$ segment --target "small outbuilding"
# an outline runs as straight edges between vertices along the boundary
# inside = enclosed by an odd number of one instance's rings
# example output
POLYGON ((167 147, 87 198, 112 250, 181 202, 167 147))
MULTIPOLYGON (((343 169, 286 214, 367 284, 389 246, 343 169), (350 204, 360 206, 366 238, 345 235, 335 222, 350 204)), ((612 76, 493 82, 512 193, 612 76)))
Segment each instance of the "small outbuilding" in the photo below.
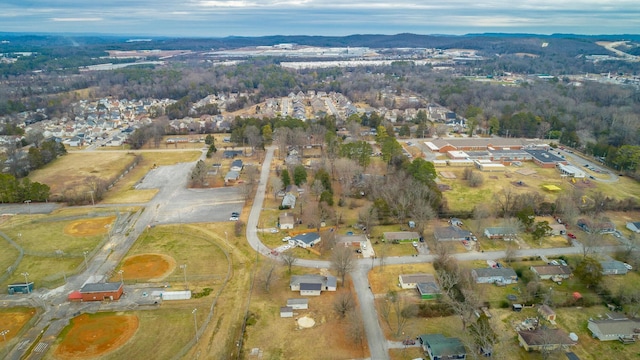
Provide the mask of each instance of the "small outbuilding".
POLYGON ((308 309, 309 300, 305 298, 292 298, 287 300, 287 302, 286 306, 291 308, 294 309, 301 309, 305 310, 308 309))
POLYGON ((25 283, 23 282, 24 283, 19 283, 9 284, 8 287, 8 292, 10 295, 17 294, 27 294, 33 292, 34 287, 34 283, 32 282, 25 283))
POLYGON ((280 308, 280 317, 283 318, 292 318, 293 316, 293 308, 288 306, 286 306, 280 308))
POLYGON ((626 225, 627 229, 628 229, 633 232, 638 233, 640 233, 640 222, 628 222, 626 225))
POLYGON ((282 209, 293 209, 295 208, 296 200, 296 196, 292 193, 286 193, 283 198, 281 205, 282 209))
POLYGON ((544 304, 539 307, 538 308, 538 314, 540 314, 545 320, 550 321, 555 321, 556 319, 556 315, 555 311, 545 304, 544 304))

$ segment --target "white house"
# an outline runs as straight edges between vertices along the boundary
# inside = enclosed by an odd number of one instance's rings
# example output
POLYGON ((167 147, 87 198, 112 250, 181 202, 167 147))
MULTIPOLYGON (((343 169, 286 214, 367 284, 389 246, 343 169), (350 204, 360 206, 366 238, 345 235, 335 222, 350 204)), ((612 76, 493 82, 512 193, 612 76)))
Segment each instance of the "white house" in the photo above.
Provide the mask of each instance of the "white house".
POLYGON ((631 230, 631 231, 636 233, 640 233, 640 222, 628 222, 626 225, 627 229, 631 230))
POLYGON ((296 198, 294 194, 290 193, 286 193, 284 196, 281 204, 282 208, 285 208, 294 209, 295 207, 296 202, 296 198))
POLYGON ((591 332, 593 336, 601 341, 606 341, 626 339, 637 339, 640 337, 640 333, 635 331, 640 328, 640 319, 631 319, 623 318, 621 319, 612 319, 596 320, 590 319, 588 322, 588 328, 591 332))
POLYGON ((333 276, 311 275, 297 275, 291 277, 290 282, 290 287, 291 291, 300 291, 301 295, 315 295, 319 291, 336 291, 337 283, 337 278, 333 276), (320 286, 307 286, 311 284, 316 284, 320 286))
POLYGON ((305 298, 292 298, 287 300, 287 307, 291 307, 293 309, 308 309, 308 306, 309 300, 305 298))
POLYGON ((295 220, 293 215, 288 213, 284 213, 279 215, 278 222, 279 228, 284 230, 285 229, 293 229, 295 220))
POLYGON ((292 318, 293 316, 293 311, 292 307, 285 306, 280 308, 280 317, 283 318, 292 318))

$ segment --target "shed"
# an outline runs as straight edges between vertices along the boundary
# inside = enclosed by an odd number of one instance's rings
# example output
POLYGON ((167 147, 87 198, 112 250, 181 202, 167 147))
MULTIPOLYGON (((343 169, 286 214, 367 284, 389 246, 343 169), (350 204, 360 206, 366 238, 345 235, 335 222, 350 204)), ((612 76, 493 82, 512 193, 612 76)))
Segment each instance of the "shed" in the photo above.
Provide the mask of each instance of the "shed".
POLYGON ((161 291, 160 294, 160 298, 167 301, 174 300, 186 300, 191 299, 192 294, 190 290, 185 290, 187 291, 161 291))
POLYGON ((435 299, 439 297, 441 293, 441 289, 435 280, 432 282, 421 282, 417 284, 416 288, 418 292, 421 299, 424 300, 430 300, 435 299))
POLYGON ((545 320, 550 321, 555 321, 556 319, 556 314, 553 309, 551 309, 548 305, 544 304, 539 307, 538 308, 538 314, 540 314, 545 320))
POLYGON ((280 308, 280 317, 283 318, 292 318, 293 316, 293 308, 288 306, 286 306, 280 308))
POLYGON ((123 292, 123 282, 108 282, 106 283, 88 283, 83 286, 80 290, 82 297, 82 301, 93 301, 114 300, 118 300, 122 296, 123 292))
POLYGON ((289 307, 293 309, 308 309, 308 306, 309 300, 305 298, 292 298, 287 300, 287 307, 289 307))
POLYGON ((523 308, 523 305, 521 304, 512 304, 512 310, 515 312, 521 312, 523 308))
POLYGON ((68 300, 71 302, 78 302, 82 301, 82 296, 80 292, 81 291, 75 291, 71 292, 68 296, 68 300))
POLYGON ((9 284, 8 287, 8 292, 10 295, 17 294, 27 294, 33 292, 34 287, 34 283, 32 282, 25 283, 23 282, 24 283, 19 283, 9 284))

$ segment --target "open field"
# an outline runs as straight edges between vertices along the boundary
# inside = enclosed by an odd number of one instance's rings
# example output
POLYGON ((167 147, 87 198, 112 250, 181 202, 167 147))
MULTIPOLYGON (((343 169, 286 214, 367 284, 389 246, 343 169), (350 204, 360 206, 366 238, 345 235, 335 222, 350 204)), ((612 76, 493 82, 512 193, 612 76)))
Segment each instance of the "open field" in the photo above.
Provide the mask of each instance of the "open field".
MULTIPOLYGON (((5 283, 10 283, 24 281, 23 273, 29 273, 29 280, 34 282, 36 287, 50 287, 62 284, 64 275, 72 275, 83 262, 83 252, 95 249, 107 236, 108 227, 112 224, 116 217, 112 216, 76 218, 76 216, 62 217, 48 215, 26 216, 16 216, 16 219, 1 225, 0 229, 25 250, 25 256, 5 283)), ((0 248, 4 249, 0 258, 1 263, 9 262, 8 266, 14 262, 18 255, 17 250, 4 241, 0 248)))
POLYGON ((55 358, 68 359, 88 359, 98 357, 113 351, 125 344, 134 335, 138 328, 138 318, 134 315, 130 315, 107 313, 98 313, 96 314, 83 314, 72 319, 70 325, 64 330, 60 337, 62 339, 58 344, 54 352, 55 358))
POLYGON ((333 309, 333 304, 340 291, 346 291, 340 284, 337 292, 324 292, 319 296, 309 297, 309 310, 294 310, 294 318, 280 318, 279 313, 280 307, 285 305, 288 298, 300 298, 299 293, 289 291, 289 276, 284 269, 280 269, 276 280, 272 283, 270 292, 266 292, 258 281, 255 286, 251 303, 250 310, 254 315, 255 322, 247 328, 247 334, 245 348, 245 354, 249 354, 251 349, 256 348, 262 351, 264 359, 342 359, 367 357, 366 341, 361 345, 355 344, 350 339, 347 332, 348 322, 344 319, 340 319, 333 309), (315 319, 315 326, 307 329, 297 329, 295 318, 306 316, 315 319))
MULTIPOLYGON (((72 192, 77 195, 92 190, 91 185, 93 183, 112 180, 124 172, 125 169, 132 164, 135 159, 135 155, 131 153, 121 152, 71 152, 40 169, 35 170, 30 174, 29 178, 34 181, 50 185, 52 198, 63 195, 67 192, 72 192)), ((89 200, 91 196, 87 193, 89 200)))
POLYGON ((122 179, 106 194, 102 202, 107 204, 147 202, 153 198, 158 191, 155 189, 136 190, 134 187, 147 173, 151 169, 155 166, 168 165, 172 165, 181 162, 189 162, 197 160, 201 153, 200 151, 195 151, 185 150, 184 152, 172 151, 166 151, 162 152, 158 151, 136 152, 143 157, 139 164, 122 179))
POLYGON ((0 349, 5 349, 6 344, 10 344, 12 339, 20 335, 23 330, 23 327, 36 315, 36 310, 32 308, 20 307, 4 308, 0 308, 0 329, 5 330, 9 330, 9 332, 5 334, 6 338, 6 343, 3 338, 0 342, 0 349))
MULTIPOLYGON (((167 226, 157 226, 146 230, 131 248, 124 262, 119 265, 114 273, 114 278, 118 278, 117 271, 124 270, 123 276, 131 276, 128 280, 143 281, 150 281, 149 275, 159 276, 166 281, 178 286, 184 286, 184 274, 186 274, 188 284, 199 288, 208 287, 213 288, 212 281, 217 283, 225 277, 228 265, 226 261, 210 261, 214 258, 225 258, 220 249, 215 243, 215 239, 209 239, 198 231, 198 227, 190 225, 171 225, 167 226), (143 274, 139 277, 133 278, 135 271, 131 270, 133 265, 130 260, 136 255, 161 254, 163 259, 167 259, 166 270, 174 270, 169 274, 143 274), (172 264, 186 265, 186 271, 172 264)), ((143 266, 153 266, 153 263, 149 262, 143 266)), ((164 264, 158 266, 165 268, 164 264)))

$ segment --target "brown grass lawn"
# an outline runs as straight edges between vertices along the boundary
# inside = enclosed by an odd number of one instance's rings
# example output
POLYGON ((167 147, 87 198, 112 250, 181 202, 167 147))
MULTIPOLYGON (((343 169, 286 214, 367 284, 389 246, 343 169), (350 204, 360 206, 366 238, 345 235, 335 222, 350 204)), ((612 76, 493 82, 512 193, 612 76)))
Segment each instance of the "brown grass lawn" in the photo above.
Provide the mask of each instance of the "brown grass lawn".
POLYGON ((52 197, 63 194, 67 191, 72 191, 79 194, 90 189, 88 184, 92 181, 105 181, 114 179, 123 172, 125 168, 133 162, 134 158, 133 154, 118 152, 70 152, 44 167, 36 170, 29 175, 30 180, 50 185, 52 197))
POLYGON ((202 153, 198 151, 185 150, 184 152, 169 151, 161 152, 157 151, 137 152, 143 156, 141 162, 112 188, 105 196, 102 202, 109 204, 146 202, 152 199, 158 191, 155 189, 138 190, 134 189, 135 184, 141 180, 153 166, 171 165, 182 162, 188 162, 195 161, 202 153))
MULTIPOLYGON (((295 310, 293 318, 279 318, 279 308, 285 305, 288 298, 299 298, 300 294, 291 292, 288 286, 289 282, 289 276, 284 269, 278 273, 278 279, 272 283, 269 293, 264 290, 263 283, 258 280, 254 289, 250 308, 256 319, 255 325, 248 326, 245 347, 245 355, 251 348, 259 348, 263 353, 263 358, 298 359, 342 359, 367 357, 366 340, 361 347, 352 343, 346 332, 347 326, 346 320, 340 319, 333 310, 333 303, 338 293, 323 292, 321 296, 309 297, 309 310, 295 310), (310 316, 317 322, 314 328, 300 330, 296 330, 295 317, 310 316)), ((340 292, 344 290, 339 286, 340 292)))

